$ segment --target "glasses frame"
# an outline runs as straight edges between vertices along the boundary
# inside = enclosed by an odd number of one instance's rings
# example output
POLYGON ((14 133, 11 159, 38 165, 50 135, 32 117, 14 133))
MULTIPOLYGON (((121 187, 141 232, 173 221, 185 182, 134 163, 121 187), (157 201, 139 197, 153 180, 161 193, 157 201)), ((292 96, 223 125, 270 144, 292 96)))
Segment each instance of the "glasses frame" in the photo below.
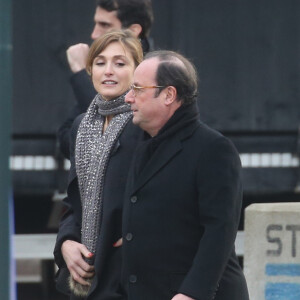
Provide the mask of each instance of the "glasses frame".
POLYGON ((137 86, 133 84, 130 86, 130 90, 132 90, 134 96, 136 96, 136 92, 137 92, 143 89, 156 88, 164 88, 167 86, 156 86, 158 85, 154 86, 156 85, 152 86, 137 86))

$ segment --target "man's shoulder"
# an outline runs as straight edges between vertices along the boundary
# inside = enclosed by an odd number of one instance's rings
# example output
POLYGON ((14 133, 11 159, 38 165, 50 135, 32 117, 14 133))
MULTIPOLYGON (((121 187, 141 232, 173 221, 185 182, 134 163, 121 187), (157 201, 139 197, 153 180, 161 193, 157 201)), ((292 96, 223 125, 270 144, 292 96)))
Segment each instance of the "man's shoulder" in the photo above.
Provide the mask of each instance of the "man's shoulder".
POLYGON ((225 138, 222 134, 222 133, 213 128, 206 124, 200 121, 199 124, 199 125, 195 131, 195 138, 204 139, 202 138, 208 139, 212 139, 225 138))
POLYGON ((199 125, 196 131, 195 130, 194 139, 195 143, 204 150, 205 149, 210 152, 214 152, 225 151, 225 149, 234 153, 238 153, 238 152, 235 146, 231 140, 220 132, 214 129, 203 123, 200 123, 200 127, 199 125))
POLYGON ((192 137, 193 144, 194 143, 196 143, 204 147, 204 145, 209 148, 212 147, 216 147, 219 145, 226 144, 234 147, 234 146, 231 140, 227 137, 222 134, 222 133, 215 129, 202 122, 201 121, 199 125, 196 129, 192 137))

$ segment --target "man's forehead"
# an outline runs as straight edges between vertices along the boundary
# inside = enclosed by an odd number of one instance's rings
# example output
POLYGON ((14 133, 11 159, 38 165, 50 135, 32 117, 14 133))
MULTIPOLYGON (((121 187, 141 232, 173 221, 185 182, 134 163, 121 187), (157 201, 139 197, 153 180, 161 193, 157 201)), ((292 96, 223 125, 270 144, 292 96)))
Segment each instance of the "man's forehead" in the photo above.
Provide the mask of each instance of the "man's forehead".
POLYGON ((101 21, 111 21, 115 19, 119 20, 117 16, 117 11, 108 11, 106 10, 101 7, 97 6, 94 17, 95 17, 96 20, 101 21))
POLYGON ((159 63, 159 60, 156 58, 149 58, 151 59, 147 59, 140 63, 140 64, 136 69, 134 75, 135 82, 146 81, 151 81, 155 80, 155 78, 157 67, 159 63))

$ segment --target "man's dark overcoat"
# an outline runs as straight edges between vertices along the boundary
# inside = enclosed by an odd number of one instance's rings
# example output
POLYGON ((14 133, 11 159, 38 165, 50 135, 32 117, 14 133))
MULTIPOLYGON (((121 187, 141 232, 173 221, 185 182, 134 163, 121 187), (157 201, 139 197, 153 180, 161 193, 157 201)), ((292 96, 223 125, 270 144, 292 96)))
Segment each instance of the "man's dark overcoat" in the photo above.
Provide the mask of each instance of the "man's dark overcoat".
POLYGON ((122 280, 130 300, 171 300, 175 294, 182 293, 198 300, 249 300, 245 279, 235 253, 234 244, 239 222, 242 200, 242 193, 239 156, 231 141, 194 118, 195 105, 179 108, 156 138, 151 138, 138 148, 129 174, 123 213, 123 269, 122 280))

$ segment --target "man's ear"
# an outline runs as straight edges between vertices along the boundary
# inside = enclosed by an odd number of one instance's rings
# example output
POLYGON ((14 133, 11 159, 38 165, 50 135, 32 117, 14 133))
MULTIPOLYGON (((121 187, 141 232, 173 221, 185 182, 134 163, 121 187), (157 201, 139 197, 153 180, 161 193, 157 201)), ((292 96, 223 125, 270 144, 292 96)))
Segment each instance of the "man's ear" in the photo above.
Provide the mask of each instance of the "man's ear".
POLYGON ((142 30, 142 26, 139 24, 133 24, 129 26, 128 29, 130 29, 133 33, 135 36, 135 37, 139 37, 140 33, 141 35, 142 30))
POLYGON ((175 100, 176 102, 177 96, 177 91, 175 87, 173 86, 168 86, 166 89, 165 104, 167 105, 171 105, 175 100))

